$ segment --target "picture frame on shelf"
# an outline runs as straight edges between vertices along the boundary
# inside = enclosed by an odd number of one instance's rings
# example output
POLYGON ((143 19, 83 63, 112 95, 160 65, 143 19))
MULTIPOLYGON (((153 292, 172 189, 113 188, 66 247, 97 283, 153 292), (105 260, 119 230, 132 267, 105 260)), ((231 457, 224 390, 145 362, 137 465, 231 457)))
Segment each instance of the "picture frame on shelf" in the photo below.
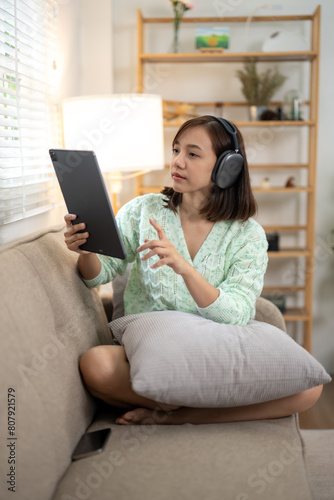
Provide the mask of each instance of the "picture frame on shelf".
POLYGON ((222 51, 229 48, 230 38, 230 31, 229 27, 211 27, 209 26, 205 27, 201 26, 196 28, 196 36, 195 40, 196 44, 196 49, 204 50, 214 50, 219 49, 222 51))

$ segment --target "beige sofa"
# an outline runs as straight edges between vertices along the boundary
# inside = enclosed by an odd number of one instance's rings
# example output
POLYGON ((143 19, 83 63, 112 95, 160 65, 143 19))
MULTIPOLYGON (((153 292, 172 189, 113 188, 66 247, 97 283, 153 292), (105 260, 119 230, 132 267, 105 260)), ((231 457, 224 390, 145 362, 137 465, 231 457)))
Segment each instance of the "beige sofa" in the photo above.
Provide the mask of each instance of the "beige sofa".
MULTIPOLYGON (((334 431, 299 431, 297 416, 277 420, 228 424, 192 426, 141 426, 123 427, 113 423, 118 411, 95 402, 88 394, 82 382, 78 367, 79 357, 93 345, 112 342, 102 301, 96 290, 88 290, 77 275, 76 256, 67 250, 63 242, 63 228, 58 228, 0 247, 1 385, 0 425, 1 441, 1 499, 14 498, 21 500, 71 500, 75 499, 156 500, 180 499, 203 500, 248 500, 256 498, 301 500, 334 498, 332 472, 334 468, 334 431), (84 431, 110 427, 112 432, 106 450, 101 454, 71 463, 71 453, 84 431)), ((257 319, 269 322, 275 317, 279 327, 285 328, 282 318, 273 305, 261 299, 257 305, 257 319)))

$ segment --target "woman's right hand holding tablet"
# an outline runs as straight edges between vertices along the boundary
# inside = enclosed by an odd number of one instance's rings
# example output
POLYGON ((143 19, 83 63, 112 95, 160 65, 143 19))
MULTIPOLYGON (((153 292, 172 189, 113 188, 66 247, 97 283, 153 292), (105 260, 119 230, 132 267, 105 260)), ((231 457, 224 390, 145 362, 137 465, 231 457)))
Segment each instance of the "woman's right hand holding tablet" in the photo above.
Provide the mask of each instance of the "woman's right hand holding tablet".
POLYGON ((73 214, 66 214, 64 218, 66 223, 66 230, 64 233, 65 238, 65 242, 69 250, 76 252, 80 254, 87 254, 91 253, 81 249, 80 250, 80 246, 86 242, 89 236, 89 232, 79 232, 86 228, 85 223, 75 224, 73 225, 71 221, 76 220, 77 216, 73 214))

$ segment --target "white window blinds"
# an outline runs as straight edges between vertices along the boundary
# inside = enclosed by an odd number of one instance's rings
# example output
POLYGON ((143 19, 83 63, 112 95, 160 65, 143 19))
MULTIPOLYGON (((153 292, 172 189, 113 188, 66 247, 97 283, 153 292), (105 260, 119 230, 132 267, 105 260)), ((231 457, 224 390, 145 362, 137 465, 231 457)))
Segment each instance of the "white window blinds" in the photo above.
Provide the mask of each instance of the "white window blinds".
POLYGON ((59 192, 47 150, 60 144, 60 128, 57 105, 55 100, 56 84, 55 58, 56 38, 56 2, 52 0, 0 0, 0 225, 22 219, 53 208, 58 198, 59 192))

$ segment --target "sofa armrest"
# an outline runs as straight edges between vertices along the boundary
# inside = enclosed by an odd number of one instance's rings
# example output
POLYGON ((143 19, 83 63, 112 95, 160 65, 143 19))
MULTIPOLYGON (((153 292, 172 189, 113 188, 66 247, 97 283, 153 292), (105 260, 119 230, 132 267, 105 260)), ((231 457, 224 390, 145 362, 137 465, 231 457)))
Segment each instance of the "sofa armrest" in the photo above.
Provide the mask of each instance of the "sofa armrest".
POLYGON ((286 326, 285 321, 283 315, 276 305, 271 302, 263 297, 259 297, 256 302, 256 309, 255 320, 262 322, 270 324, 286 332, 286 326))

